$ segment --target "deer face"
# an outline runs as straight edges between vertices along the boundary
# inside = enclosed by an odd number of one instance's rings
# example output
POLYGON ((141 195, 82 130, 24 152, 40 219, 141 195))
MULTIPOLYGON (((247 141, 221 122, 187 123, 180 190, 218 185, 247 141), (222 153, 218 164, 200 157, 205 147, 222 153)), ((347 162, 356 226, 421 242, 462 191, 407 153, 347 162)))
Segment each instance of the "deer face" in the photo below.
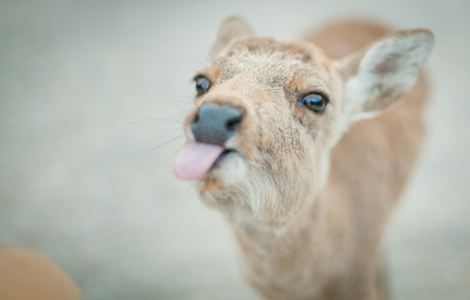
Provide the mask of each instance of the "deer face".
POLYGON ((339 76, 331 64, 314 45, 280 43, 273 40, 247 37, 239 39, 235 42, 209 66, 196 74, 196 82, 199 92, 194 108, 185 120, 185 128, 189 142, 209 143, 211 149, 195 149, 207 156, 214 155, 208 165, 197 167, 198 188, 204 201, 210 205, 224 209, 233 209, 237 206, 252 212, 260 218, 269 221, 284 220, 296 212, 316 193, 325 177, 328 153, 339 131, 340 101, 339 76))
POLYGON ((396 76, 395 69, 403 64, 403 57, 384 52, 397 49, 393 45, 376 53, 355 55, 340 62, 332 62, 314 45, 307 43, 283 43, 270 39, 253 37, 251 29, 239 18, 229 18, 222 24, 217 41, 213 48, 213 62, 195 75, 197 94, 194 107, 183 122, 188 143, 175 162, 175 171, 178 177, 197 180, 197 188, 203 201, 210 206, 217 208, 232 216, 241 212, 253 216, 258 222, 279 224, 287 221, 318 195, 327 177, 330 150, 339 139, 349 123, 363 112, 374 112, 394 102, 415 80, 418 70, 410 70, 416 73, 406 84, 397 79, 390 87, 383 84, 383 78, 396 76), (368 54, 371 62, 363 63, 368 54), (349 100, 343 94, 352 95, 349 100))

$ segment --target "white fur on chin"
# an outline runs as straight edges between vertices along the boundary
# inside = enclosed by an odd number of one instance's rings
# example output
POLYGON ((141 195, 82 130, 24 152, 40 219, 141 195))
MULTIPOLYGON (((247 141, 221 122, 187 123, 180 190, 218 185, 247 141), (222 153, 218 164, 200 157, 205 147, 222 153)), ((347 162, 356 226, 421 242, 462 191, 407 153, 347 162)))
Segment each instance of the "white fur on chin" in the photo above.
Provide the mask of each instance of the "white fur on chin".
POLYGON ((225 185, 229 186, 238 183, 243 180, 246 175, 246 164, 244 160, 240 154, 236 152, 230 152, 224 156, 222 160, 217 163, 218 165, 211 170, 212 175, 216 177, 225 185))

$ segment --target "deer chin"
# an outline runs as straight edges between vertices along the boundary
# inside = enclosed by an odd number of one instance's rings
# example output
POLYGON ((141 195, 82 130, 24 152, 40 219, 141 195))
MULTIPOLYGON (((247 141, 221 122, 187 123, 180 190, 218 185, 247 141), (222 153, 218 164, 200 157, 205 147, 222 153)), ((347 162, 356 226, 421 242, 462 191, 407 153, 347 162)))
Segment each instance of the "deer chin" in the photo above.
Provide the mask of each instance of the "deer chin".
POLYGON ((246 177, 247 171, 246 162, 241 153, 234 149, 225 149, 216 160, 212 166, 208 171, 198 182, 198 189, 202 192, 222 191, 240 183, 246 177))

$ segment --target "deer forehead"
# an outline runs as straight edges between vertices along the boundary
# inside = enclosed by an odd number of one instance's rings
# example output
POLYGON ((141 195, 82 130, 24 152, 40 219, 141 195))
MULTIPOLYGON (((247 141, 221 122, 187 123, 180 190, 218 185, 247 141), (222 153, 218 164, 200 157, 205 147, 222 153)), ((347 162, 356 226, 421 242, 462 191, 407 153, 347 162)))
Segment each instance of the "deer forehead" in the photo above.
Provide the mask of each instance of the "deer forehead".
POLYGON ((321 51, 312 45, 304 45, 292 43, 281 43, 268 39, 251 39, 243 39, 234 43, 216 63, 220 75, 219 80, 220 82, 236 77, 244 77, 275 88, 294 89, 292 90, 307 88, 311 86, 316 87, 327 88, 330 83, 332 67, 321 51))

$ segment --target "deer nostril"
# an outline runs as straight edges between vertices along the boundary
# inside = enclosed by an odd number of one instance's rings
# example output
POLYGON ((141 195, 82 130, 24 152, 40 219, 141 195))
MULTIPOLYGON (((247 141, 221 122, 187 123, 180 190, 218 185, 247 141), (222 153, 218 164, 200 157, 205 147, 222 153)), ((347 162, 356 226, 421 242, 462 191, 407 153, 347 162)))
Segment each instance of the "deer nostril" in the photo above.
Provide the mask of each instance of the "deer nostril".
POLYGON ((199 113, 196 113, 192 122, 194 124, 199 122, 199 113))
POLYGON ((225 125, 227 130, 231 131, 235 131, 239 126, 241 122, 242 118, 242 117, 241 113, 239 116, 236 116, 226 121, 225 125))

